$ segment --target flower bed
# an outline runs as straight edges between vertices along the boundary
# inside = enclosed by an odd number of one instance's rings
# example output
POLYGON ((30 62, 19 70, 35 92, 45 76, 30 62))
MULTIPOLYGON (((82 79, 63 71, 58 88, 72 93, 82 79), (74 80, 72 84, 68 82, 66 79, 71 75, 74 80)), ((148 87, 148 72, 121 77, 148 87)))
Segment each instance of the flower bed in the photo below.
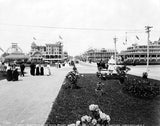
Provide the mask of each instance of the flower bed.
POLYGON ((132 77, 128 78, 124 81, 124 84, 123 91, 127 92, 127 93, 140 98, 153 98, 160 94, 160 86, 158 85, 156 84, 158 83, 152 82, 148 79, 141 77, 143 78, 139 77, 138 79, 136 78, 130 78, 132 77))
POLYGON ((89 109, 91 113, 91 114, 89 117, 88 115, 82 116, 80 120, 76 121, 77 122, 69 125, 67 126, 99 126, 97 125, 102 126, 107 126, 109 123, 111 119, 109 115, 106 114, 101 111, 98 105, 92 104, 89 106, 89 109))
MULTIPOLYGON (((159 124, 159 111, 157 111, 160 107, 159 97, 155 97, 157 98, 151 100, 141 99, 134 97, 123 92, 122 89, 123 84, 120 84, 119 81, 115 80, 104 80, 106 81, 101 80, 104 84, 103 89, 104 93, 102 96, 96 95, 95 89, 97 88, 97 82, 99 82, 99 78, 97 78, 95 74, 84 74, 84 76, 79 78, 77 83, 81 88, 77 90, 68 88, 67 89, 61 88, 61 89, 52 107, 51 111, 45 124, 48 126, 51 124, 70 124, 74 123, 78 120, 81 120, 81 116, 82 117, 86 115, 92 116, 91 111, 87 108, 91 104, 95 104, 99 105, 101 110, 104 113, 108 114, 111 118, 110 124, 119 124, 117 125, 124 124, 137 124, 135 125, 142 124, 158 126, 159 124)), ((160 82, 155 80, 149 80, 154 83, 160 84, 160 82)), ((129 78, 133 78, 137 79, 140 77, 132 76, 128 75, 129 78)))

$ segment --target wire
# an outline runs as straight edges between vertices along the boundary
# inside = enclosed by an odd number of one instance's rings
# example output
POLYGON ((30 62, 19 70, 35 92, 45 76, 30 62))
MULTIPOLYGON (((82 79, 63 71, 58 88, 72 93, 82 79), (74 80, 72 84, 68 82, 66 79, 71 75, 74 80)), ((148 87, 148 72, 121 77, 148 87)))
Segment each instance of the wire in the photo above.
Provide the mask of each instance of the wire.
POLYGON ((40 28, 44 28, 53 29, 57 29, 72 30, 86 30, 101 31, 123 31, 132 33, 133 31, 133 33, 136 32, 141 32, 144 30, 138 29, 112 29, 98 28, 89 28, 75 27, 64 27, 52 26, 48 26, 34 25, 22 25, 12 24, 8 24, 0 23, 0 25, 13 26, 21 27, 25 27, 40 28))

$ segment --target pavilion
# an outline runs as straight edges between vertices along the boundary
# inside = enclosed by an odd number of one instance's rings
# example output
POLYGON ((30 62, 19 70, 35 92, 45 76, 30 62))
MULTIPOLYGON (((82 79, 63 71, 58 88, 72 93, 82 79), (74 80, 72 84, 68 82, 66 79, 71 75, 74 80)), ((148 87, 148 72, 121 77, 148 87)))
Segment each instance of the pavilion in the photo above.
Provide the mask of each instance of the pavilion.
POLYGON ((29 56, 24 54, 21 48, 19 47, 18 47, 17 43, 12 43, 12 46, 8 48, 6 52, 6 56, 4 56, 4 60, 5 62, 20 61, 27 61, 29 58, 29 56))

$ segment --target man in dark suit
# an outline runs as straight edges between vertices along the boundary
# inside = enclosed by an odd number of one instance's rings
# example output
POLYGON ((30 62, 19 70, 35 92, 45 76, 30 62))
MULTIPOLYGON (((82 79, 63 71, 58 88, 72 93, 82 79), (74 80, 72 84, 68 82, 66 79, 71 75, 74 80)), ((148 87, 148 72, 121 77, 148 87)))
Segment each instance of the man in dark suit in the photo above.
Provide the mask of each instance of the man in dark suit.
POLYGON ((21 75, 24 76, 24 71, 25 67, 24 63, 21 63, 20 65, 21 75))

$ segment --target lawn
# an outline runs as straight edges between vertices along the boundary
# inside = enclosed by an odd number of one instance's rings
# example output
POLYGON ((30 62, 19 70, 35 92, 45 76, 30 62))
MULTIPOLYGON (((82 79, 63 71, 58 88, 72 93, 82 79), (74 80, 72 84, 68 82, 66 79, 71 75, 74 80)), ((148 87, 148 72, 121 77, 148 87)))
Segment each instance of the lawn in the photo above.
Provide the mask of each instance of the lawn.
MULTIPOLYGON (((78 80, 78 86, 82 87, 79 89, 66 89, 62 86, 60 91, 54 103, 53 104, 52 108, 47 120, 46 119, 46 124, 67 124, 74 123, 78 120, 84 115, 90 115, 90 110, 89 112, 88 106, 91 104, 98 104, 101 110, 105 113, 111 116, 111 124, 144 124, 148 126, 158 126, 160 117, 160 98, 158 95, 156 98, 148 100, 146 99, 142 99, 130 96, 122 91, 123 84, 122 84, 117 80, 108 80, 102 81, 104 84, 104 88, 105 93, 101 96, 96 95, 95 90, 97 82, 100 81, 95 74, 82 74, 85 75, 78 80)), ((160 84, 160 82, 155 80, 150 80, 159 84, 160 84)), ((132 76, 132 77, 137 78, 136 76, 132 76)))
POLYGON ((0 80, 6 79, 6 76, 4 75, 2 75, 4 74, 0 72, 0 80))

